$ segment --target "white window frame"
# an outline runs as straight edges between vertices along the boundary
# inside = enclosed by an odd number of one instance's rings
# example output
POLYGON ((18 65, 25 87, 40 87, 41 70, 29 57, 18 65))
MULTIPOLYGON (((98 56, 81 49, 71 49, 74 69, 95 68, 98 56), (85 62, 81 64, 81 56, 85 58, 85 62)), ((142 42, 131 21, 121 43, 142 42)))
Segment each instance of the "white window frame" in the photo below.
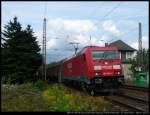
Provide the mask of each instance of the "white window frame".
POLYGON ((126 59, 133 59, 133 52, 126 52, 126 53, 125 56, 126 54, 126 59))

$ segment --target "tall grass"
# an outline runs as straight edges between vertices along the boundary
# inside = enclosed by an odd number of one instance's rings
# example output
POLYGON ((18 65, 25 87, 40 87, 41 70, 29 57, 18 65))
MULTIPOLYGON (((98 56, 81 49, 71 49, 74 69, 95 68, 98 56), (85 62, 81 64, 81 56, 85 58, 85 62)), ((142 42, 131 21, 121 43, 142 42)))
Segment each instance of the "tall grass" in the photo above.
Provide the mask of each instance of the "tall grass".
MULTIPOLYGON (((81 93, 79 92, 72 92, 68 91, 66 87, 63 85, 56 84, 52 85, 43 92, 43 96, 44 100, 48 103, 48 111, 59 111, 63 112, 72 111, 90 111, 88 112, 95 111, 103 112, 106 111, 115 111, 115 110, 117 106, 113 107, 112 106, 112 105, 105 100, 104 101, 104 96, 99 96, 95 97, 91 96, 84 94, 86 95, 81 95, 81 93)), ((120 110, 122 109, 121 107, 120 110)), ((117 110, 118 112, 118 109, 117 110)))
POLYGON ((54 111, 61 112, 70 112, 77 111, 75 112, 82 111, 80 112, 88 111, 92 112, 97 111, 103 112, 104 111, 127 111, 127 110, 121 107, 113 105, 109 102, 104 99, 104 96, 90 96, 84 93, 82 93, 78 91, 71 90, 67 87, 61 84, 53 84, 47 85, 41 81, 36 84, 28 83, 20 85, 2 85, 1 96, 2 96, 1 100, 3 101, 1 103, 2 107, 2 111, 35 111, 39 112, 41 111, 45 111, 56 112, 54 111))
POLYGON ((3 112, 9 112, 14 111, 18 112, 27 111, 47 111, 48 108, 43 99, 40 92, 39 92, 35 89, 34 89, 32 84, 28 83, 27 84, 17 85, 2 85, 1 96, 1 108, 3 112))

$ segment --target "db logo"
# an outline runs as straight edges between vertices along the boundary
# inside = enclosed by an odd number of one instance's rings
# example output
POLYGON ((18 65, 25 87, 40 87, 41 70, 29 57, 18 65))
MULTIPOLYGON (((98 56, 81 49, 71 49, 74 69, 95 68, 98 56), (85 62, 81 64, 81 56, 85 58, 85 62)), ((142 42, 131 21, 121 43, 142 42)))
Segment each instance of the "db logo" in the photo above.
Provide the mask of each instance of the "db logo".
POLYGON ((68 63, 67 65, 68 69, 71 69, 72 67, 72 63, 68 63))

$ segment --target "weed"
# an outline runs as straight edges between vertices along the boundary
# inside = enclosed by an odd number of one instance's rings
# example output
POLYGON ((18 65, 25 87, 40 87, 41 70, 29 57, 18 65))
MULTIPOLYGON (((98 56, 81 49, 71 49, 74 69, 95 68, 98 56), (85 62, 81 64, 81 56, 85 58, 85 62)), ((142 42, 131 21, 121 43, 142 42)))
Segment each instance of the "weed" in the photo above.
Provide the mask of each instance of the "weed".
POLYGON ((34 87, 38 89, 39 90, 44 90, 46 87, 46 83, 44 81, 40 80, 39 80, 34 83, 34 87))
POLYGON ((2 107, 2 111, 52 111, 65 112, 69 111, 76 112, 83 112, 87 111, 91 112, 98 111, 102 112, 105 111, 119 111, 123 110, 128 111, 123 108, 121 108, 117 106, 112 105, 111 103, 106 101, 103 96, 90 96, 86 94, 82 95, 81 96, 81 92, 77 91, 69 91, 69 89, 65 86, 61 84, 50 84, 48 87, 47 84, 42 81, 39 81, 35 83, 34 84, 30 83, 19 85, 13 84, 15 85, 6 84, 8 85, 2 85, 2 89, 1 91, 2 97, 2 101, 1 103, 2 107))

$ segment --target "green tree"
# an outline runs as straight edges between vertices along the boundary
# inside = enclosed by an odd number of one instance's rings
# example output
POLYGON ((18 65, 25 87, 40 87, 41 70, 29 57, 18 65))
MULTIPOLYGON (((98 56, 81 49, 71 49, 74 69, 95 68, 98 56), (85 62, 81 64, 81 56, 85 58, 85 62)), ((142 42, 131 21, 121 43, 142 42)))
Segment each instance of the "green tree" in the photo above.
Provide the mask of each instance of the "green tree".
MULTIPOLYGON (((147 72, 149 72, 149 49, 145 50, 147 49, 142 49, 143 61, 142 71, 147 72)), ((131 62, 132 64, 131 69, 134 73, 138 71, 139 63, 139 56, 140 58, 139 53, 137 53, 135 58, 134 59, 133 58, 131 62)))
POLYGON ((143 49, 143 70, 147 72, 149 72, 149 49, 145 50, 147 49, 143 49))
POLYGON ((22 29, 21 24, 17 21, 17 17, 14 17, 13 21, 11 21, 6 25, 4 26, 4 30, 2 33, 3 37, 1 38, 6 40, 1 47, 2 51, 2 76, 5 77, 6 80, 10 79, 12 82, 13 83, 17 83, 15 82, 22 83, 26 81, 30 81, 33 80, 33 76, 41 64, 42 60, 42 57, 40 53, 40 48, 37 41, 37 37, 34 36, 34 33, 30 25, 27 25, 26 29, 24 30, 22 29))

